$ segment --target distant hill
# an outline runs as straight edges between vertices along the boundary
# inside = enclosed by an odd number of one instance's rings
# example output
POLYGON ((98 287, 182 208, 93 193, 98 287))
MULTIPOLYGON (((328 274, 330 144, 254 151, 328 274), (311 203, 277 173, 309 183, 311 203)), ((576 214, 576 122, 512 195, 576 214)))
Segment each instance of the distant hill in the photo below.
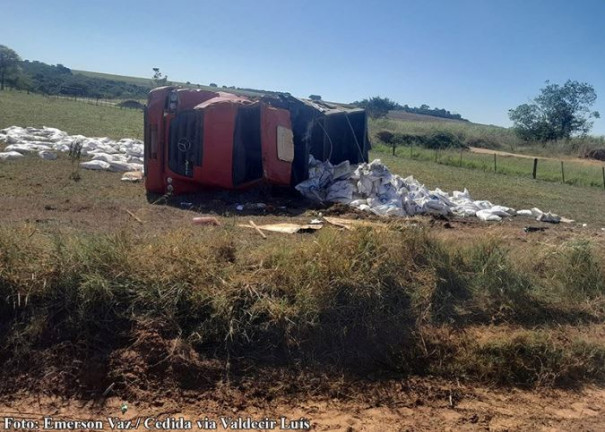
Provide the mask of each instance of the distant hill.
MULTIPOLYGON (((169 84, 179 86, 212 91, 222 91, 247 96, 261 96, 269 94, 275 94, 279 92, 253 89, 241 88, 233 86, 215 86, 205 85, 188 82, 169 81, 169 84)), ((144 78, 111 74, 98 72, 77 70, 73 70, 73 73, 89 77, 115 81, 119 81, 148 88, 149 91, 152 87, 152 82, 151 78, 144 78)))
POLYGON ((72 73, 94 78, 123 82, 144 87, 151 87, 151 78, 143 78, 127 76, 105 73, 88 71, 78 70, 73 70, 72 68, 72 73))
MULTIPOLYGON (((7 82, 8 86, 21 90, 25 90, 47 95, 58 95, 88 98, 119 99, 134 99, 139 100, 146 99, 149 92, 155 85, 152 78, 144 78, 81 70, 72 70, 62 64, 52 65, 37 61, 24 60, 19 62, 19 75, 7 82)), ((257 97, 270 94, 276 94, 279 92, 242 88, 232 86, 204 85, 187 82, 172 82, 168 81, 167 84, 212 91, 223 91, 251 97, 257 97)))
POLYGON ((149 90, 149 80, 145 85, 122 79, 110 79, 103 77, 86 75, 75 73, 70 69, 60 64, 52 65, 37 61, 24 60, 20 62, 19 67, 20 72, 12 84, 15 88, 47 95, 58 95, 79 97, 113 99, 119 98, 123 99, 130 98, 134 99, 145 98, 149 90))

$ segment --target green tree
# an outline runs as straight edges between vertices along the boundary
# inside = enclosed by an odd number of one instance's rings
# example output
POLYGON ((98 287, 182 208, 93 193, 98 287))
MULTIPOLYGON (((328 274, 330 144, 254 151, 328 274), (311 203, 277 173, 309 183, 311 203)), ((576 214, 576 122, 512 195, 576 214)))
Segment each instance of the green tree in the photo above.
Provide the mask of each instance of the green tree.
POLYGON ((161 73, 159 68, 153 68, 151 69, 155 72, 152 78, 152 86, 154 87, 158 87, 167 85, 167 75, 164 75, 161 73))
POLYGON ((393 101, 388 98, 384 98, 378 96, 368 99, 364 99, 361 101, 355 102, 352 104, 364 108, 370 117, 377 118, 386 116, 390 110, 395 110, 403 108, 397 103, 393 101))
POLYGON ((593 87, 586 83, 568 80, 564 85, 552 84, 547 80, 546 85, 532 103, 519 105, 517 108, 509 110, 509 117, 514 123, 514 129, 522 139, 544 141, 560 139, 568 139, 574 135, 586 135, 593 126, 592 118, 599 118, 600 114, 590 109, 596 100, 597 96, 593 87))
POLYGON ((5 80, 10 79, 16 80, 20 73, 20 69, 19 65, 21 61, 21 59, 17 53, 13 50, 3 45, 0 45, 0 90, 4 90, 5 86, 5 80))

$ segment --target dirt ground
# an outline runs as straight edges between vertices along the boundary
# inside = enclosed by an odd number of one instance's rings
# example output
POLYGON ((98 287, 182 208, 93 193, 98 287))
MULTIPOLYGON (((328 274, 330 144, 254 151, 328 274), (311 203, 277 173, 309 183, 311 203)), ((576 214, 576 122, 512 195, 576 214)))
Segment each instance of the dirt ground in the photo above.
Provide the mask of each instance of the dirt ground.
MULTIPOLYGON (((586 388, 580 391, 526 391, 514 389, 469 388, 455 384, 435 383, 426 380, 422 382, 409 381, 384 389, 386 402, 379 397, 371 400, 353 395, 349 399, 299 398, 269 401, 246 398, 246 394, 190 393, 178 402, 168 397, 151 401, 125 401, 110 397, 100 401, 68 400, 46 396, 21 395, 0 401, 0 419, 10 417, 37 421, 42 425, 44 417, 51 417, 55 420, 102 420, 106 429, 110 429, 107 416, 132 421, 132 430, 158 430, 152 424, 150 429, 145 429, 145 420, 151 418, 161 420, 183 418, 192 422, 191 430, 209 429, 210 421, 216 422, 216 430, 226 430, 221 423, 220 417, 261 419, 267 418, 277 420, 276 430, 280 430, 280 418, 285 417, 288 422, 307 419, 311 430, 352 432, 357 431, 546 431, 550 432, 567 431, 605 431, 605 388, 586 388), (122 415, 120 408, 125 402, 128 410, 122 415), (139 428, 134 427, 140 417, 139 428), (204 422, 199 427, 196 420, 204 422)), ((166 424, 169 430, 178 430, 178 424, 166 424)))
MULTIPOLYGON (((312 204, 282 190, 261 190, 242 192, 209 191, 195 196, 177 196, 166 200, 159 197, 146 197, 143 184, 120 182, 121 173, 81 171, 82 179, 78 182, 68 179, 71 166, 67 160, 54 161, 53 170, 49 170, 47 161, 31 157, 27 170, 21 170, 22 164, 4 165, 0 175, 0 219, 2 225, 15 227, 30 226, 41 232, 64 234, 110 232, 134 229, 139 232, 155 232, 192 226, 192 218, 199 216, 217 216, 224 227, 240 230, 242 236, 252 238, 259 237, 255 231, 237 227, 252 220, 258 224, 284 222, 306 224, 321 215, 381 221, 379 217, 341 205, 323 207, 312 204)), ((514 241, 563 241, 575 236, 585 236, 597 241, 605 240, 605 232, 592 224, 586 227, 579 223, 553 225, 525 217, 510 218, 499 223, 486 223, 476 219, 418 217, 401 219, 398 223, 428 225, 440 236, 459 238, 473 238, 479 233, 501 235, 514 241), (522 229, 528 226, 544 229, 527 234, 522 229)))

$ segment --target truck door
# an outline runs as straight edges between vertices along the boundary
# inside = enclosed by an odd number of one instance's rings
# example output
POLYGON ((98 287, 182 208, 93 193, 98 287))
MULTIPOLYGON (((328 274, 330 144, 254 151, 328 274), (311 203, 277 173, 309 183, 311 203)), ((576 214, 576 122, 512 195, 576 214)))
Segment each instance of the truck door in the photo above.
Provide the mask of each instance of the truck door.
POLYGON ((292 166, 292 162, 294 159, 294 148, 293 135, 290 114, 288 110, 272 107, 263 103, 261 105, 261 137, 262 157, 263 175, 266 180, 271 183, 283 185, 290 185, 292 166))

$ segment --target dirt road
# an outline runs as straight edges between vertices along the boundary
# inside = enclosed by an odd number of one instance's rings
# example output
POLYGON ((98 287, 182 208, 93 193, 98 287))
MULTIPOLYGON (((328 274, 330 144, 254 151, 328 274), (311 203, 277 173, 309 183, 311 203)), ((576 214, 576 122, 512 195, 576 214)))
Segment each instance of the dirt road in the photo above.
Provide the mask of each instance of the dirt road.
MULTIPOLYGON (((34 420, 43 425, 43 417, 51 417, 55 420, 101 420, 109 430, 108 416, 132 421, 133 430, 145 430, 145 419, 152 418, 163 421, 168 430, 177 430, 179 419, 192 421, 191 430, 210 429, 214 421, 217 430, 230 430, 221 424, 221 417, 261 420, 265 418, 278 422, 274 430, 280 430, 280 417, 285 417, 290 426, 303 425, 303 419, 308 420, 312 430, 321 431, 484 431, 605 431, 605 389, 591 388, 580 391, 530 391, 459 387, 455 384, 451 389, 438 385, 433 388, 419 390, 407 388, 395 394, 385 394, 382 400, 345 400, 321 398, 306 398, 266 402, 233 392, 229 397, 191 393, 178 402, 173 397, 149 401, 123 401, 117 398, 110 398, 104 401, 67 400, 51 397, 22 396, 0 402, 1 429, 5 427, 6 418, 34 420), (128 404, 126 413, 122 414, 120 408, 124 403, 128 404), (134 427, 140 417, 139 428, 134 427), (196 420, 202 421, 198 427, 196 420)), ((155 421, 147 420, 148 430, 156 430, 155 421)))
POLYGON ((487 154, 495 154, 506 157, 514 157, 530 159, 534 159, 534 158, 551 160, 558 161, 564 160, 563 161, 576 163, 595 166, 603 166, 605 163, 602 161, 573 157, 566 156, 562 156, 555 158, 545 156, 537 155, 530 155, 515 153, 501 151, 483 148, 470 147, 470 151, 474 153, 487 154))

